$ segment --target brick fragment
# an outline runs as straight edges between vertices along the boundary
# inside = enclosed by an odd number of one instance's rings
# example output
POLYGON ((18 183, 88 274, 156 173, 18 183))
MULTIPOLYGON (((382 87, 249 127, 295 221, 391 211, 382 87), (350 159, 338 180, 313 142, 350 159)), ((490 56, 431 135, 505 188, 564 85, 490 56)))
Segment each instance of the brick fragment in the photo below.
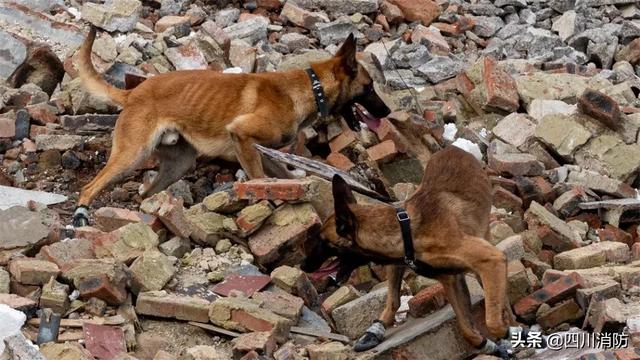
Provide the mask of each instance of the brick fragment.
POLYGON ((317 189, 318 185, 310 178, 300 179, 257 179, 244 182, 235 182, 234 189, 240 199, 244 199, 253 201, 262 200, 284 200, 291 201, 298 200, 305 201, 317 196, 317 189))
POLYGON ((299 269, 284 265, 274 269, 271 275, 272 282, 284 290, 290 293, 298 296, 302 298, 307 306, 313 308, 318 305, 319 299, 317 291, 305 273, 299 269))
POLYGON ((189 237, 194 230, 192 225, 187 219, 183 205, 184 201, 181 197, 175 197, 165 190, 144 200, 140 208, 147 213, 157 216, 160 220, 174 235, 182 237, 189 237))
POLYGON ((329 142, 329 146, 332 152, 340 152, 355 144, 357 141, 357 137, 356 133, 350 130, 343 130, 338 136, 334 138, 329 142))
POLYGON ((9 264, 9 271, 14 279, 21 284, 30 285, 43 285, 49 282, 50 278, 55 278, 59 275, 60 271, 59 267, 55 263, 47 261, 28 258, 20 258, 12 260, 9 264))
POLYGON ((609 96, 599 91, 591 89, 586 89, 578 100, 578 108, 581 112, 598 120, 611 129, 615 130, 622 126, 620 118, 621 116, 621 111, 617 102, 609 96))
POLYGON ((633 246, 635 242, 632 235, 625 231, 617 227, 610 224, 606 224, 603 229, 599 229, 596 231, 599 238, 602 242, 606 241, 617 242, 625 244, 629 246, 629 247, 633 246))
POLYGON ((106 275, 99 275, 84 278, 80 278, 75 281, 76 288, 80 293, 81 298, 88 299, 93 297, 101 299, 112 305, 120 305, 126 301, 128 294, 126 290, 126 282, 125 278, 119 279, 111 279, 106 275))
POLYGON ((13 309, 21 311, 27 313, 34 313, 36 308, 38 304, 30 298, 23 297, 15 294, 0 294, 0 303, 8 306, 13 309))
POLYGON ((273 211, 271 206, 267 200, 263 200, 256 204, 246 207, 239 212, 236 219, 236 223, 241 232, 241 236, 247 236, 255 232, 272 213, 273 211))
POLYGON ((131 290, 135 293, 151 291, 157 290, 161 290, 172 277, 176 271, 172 261, 165 255, 158 250, 152 249, 145 252, 134 261, 130 268, 131 276, 131 290))
POLYGON ((165 291, 153 291, 149 292, 141 292, 138 296, 135 308, 137 314, 189 321, 203 322, 205 323, 209 321, 209 311, 210 303, 209 301, 198 297, 174 294, 170 294, 165 291))
POLYGON ((53 262, 61 268, 71 261, 81 259, 92 259, 96 257, 90 240, 79 238, 81 239, 71 239, 58 242, 42 247, 39 254, 45 260, 53 262))
POLYGON ((355 299, 361 295, 358 292, 354 287, 350 285, 345 285, 347 286, 342 286, 335 291, 328 297, 322 302, 321 309, 322 312, 325 317, 329 317, 333 310, 340 306, 345 304, 355 299))
POLYGON ((349 158, 341 153, 337 152, 332 152, 327 156, 326 160, 328 164, 341 170, 347 171, 354 167, 355 165, 349 158))
POLYGON ((276 348, 276 343, 272 332, 250 332, 252 333, 243 334, 232 340, 234 357, 240 357, 247 353, 254 351, 259 355, 271 358, 276 348))
POLYGON ((447 304, 446 297, 443 286, 440 283, 426 288, 422 290, 409 300, 409 314, 415 318, 423 317, 433 312, 447 304))
POLYGON ((573 322, 583 317, 584 316, 584 312, 572 298, 556 305, 549 310, 539 315, 536 320, 544 329, 549 329, 566 322, 573 322))
POLYGON ((546 303, 552 305, 573 295, 577 289, 582 287, 583 281, 581 277, 577 273, 573 273, 567 276, 564 276, 557 280, 550 283, 514 304, 514 310, 517 315, 523 318, 531 320, 537 309, 542 303, 546 303))
POLYGON ((94 215, 97 223, 101 230, 106 232, 110 232, 130 223, 144 223, 150 226, 155 230, 161 229, 161 225, 159 221, 155 216, 122 208, 108 207, 103 207, 95 211, 94 215))
POLYGON ((290 327, 292 324, 291 320, 287 319, 261 307, 259 301, 240 297, 217 298, 211 305, 209 311, 209 317, 212 323, 227 329, 244 332, 259 331, 264 331, 273 332, 277 341, 282 342, 288 337, 290 327))
POLYGON ((384 163, 393 160, 398 153, 395 143, 391 140, 386 140, 367 149, 367 153, 370 159, 373 161, 384 163))
POLYGON ((69 300, 68 296, 69 290, 69 286, 58 282, 52 277, 49 282, 43 286, 41 295, 39 300, 41 308, 51 308, 55 312, 63 315, 67 312, 69 305, 69 300))

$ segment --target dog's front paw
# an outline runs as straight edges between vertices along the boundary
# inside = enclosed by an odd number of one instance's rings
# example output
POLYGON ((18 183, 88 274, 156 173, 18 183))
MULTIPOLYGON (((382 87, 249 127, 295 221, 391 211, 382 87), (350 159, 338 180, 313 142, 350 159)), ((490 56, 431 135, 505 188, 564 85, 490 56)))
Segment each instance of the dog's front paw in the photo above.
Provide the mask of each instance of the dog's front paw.
POLYGON ((376 320, 366 331, 364 335, 360 337, 354 345, 353 349, 357 352, 365 351, 373 348, 380 344, 384 338, 385 326, 380 320, 376 320))
POLYGON ((76 228, 86 226, 90 225, 89 224, 89 215, 88 208, 84 206, 80 206, 75 210, 73 218, 73 226, 76 228))

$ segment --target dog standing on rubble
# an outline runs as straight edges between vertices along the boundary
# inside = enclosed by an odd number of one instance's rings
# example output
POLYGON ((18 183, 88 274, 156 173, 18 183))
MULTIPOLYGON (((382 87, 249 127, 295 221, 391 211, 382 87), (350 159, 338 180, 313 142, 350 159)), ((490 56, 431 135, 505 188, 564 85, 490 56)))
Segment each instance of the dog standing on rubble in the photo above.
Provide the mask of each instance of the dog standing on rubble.
POLYGON ((310 255, 302 268, 306 271, 315 271, 323 261, 336 254, 341 262, 352 268, 370 261, 387 265, 388 291, 386 306, 379 318, 356 343, 355 350, 360 351, 370 349, 382 341, 386 327, 393 325, 396 312, 400 304, 400 289, 405 266, 409 265, 419 274, 436 279, 442 283, 448 300, 454 310, 461 333, 468 342, 482 352, 507 356, 505 348, 482 336, 472 325, 471 301, 464 275, 467 271, 476 272, 484 288, 487 330, 496 339, 501 339, 517 325, 506 295, 507 267, 505 255, 486 240, 489 236, 490 211, 492 202, 492 189, 487 176, 481 165, 472 155, 454 146, 450 146, 433 155, 426 167, 422 181, 415 194, 404 203, 404 208, 395 208, 391 205, 358 204, 346 182, 336 174, 333 180, 333 192, 335 212, 324 224, 320 234, 321 240, 309 251, 310 255))
POLYGON ((81 226, 88 223, 88 206, 99 192, 127 175, 154 152, 160 161, 159 172, 151 185, 144 190, 143 196, 148 196, 163 190, 183 176, 195 163, 196 156, 201 155, 239 162, 250 178, 265 177, 260 155, 253 145, 258 144, 271 147, 280 147, 293 142, 300 128, 309 125, 320 116, 331 114, 342 114, 352 123, 358 117, 367 116, 356 103, 363 105, 375 116, 386 116, 390 111, 373 90, 373 80, 363 66, 356 61, 356 43, 353 35, 349 36, 334 57, 311 65, 309 69, 272 73, 246 74, 227 74, 206 70, 176 71, 151 77, 133 89, 124 90, 111 86, 98 73, 91 62, 91 51, 97 30, 93 28, 79 51, 78 71, 84 86, 93 94, 105 96, 123 107, 114 129, 111 154, 106 165, 93 180, 82 188, 74 218, 74 225, 81 226))

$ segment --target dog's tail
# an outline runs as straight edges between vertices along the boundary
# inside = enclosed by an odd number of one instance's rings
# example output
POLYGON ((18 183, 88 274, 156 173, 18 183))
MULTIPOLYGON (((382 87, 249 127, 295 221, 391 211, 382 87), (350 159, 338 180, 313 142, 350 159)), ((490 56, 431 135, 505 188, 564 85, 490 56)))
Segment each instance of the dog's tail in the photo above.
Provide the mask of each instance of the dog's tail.
POLYGON ((103 79, 92 64, 91 57, 92 48, 96 35, 96 29, 93 25, 85 41, 79 49, 78 64, 78 69, 79 75, 85 88, 91 93, 98 96, 103 96, 121 105, 124 104, 129 93, 129 91, 120 89, 113 86, 103 79))

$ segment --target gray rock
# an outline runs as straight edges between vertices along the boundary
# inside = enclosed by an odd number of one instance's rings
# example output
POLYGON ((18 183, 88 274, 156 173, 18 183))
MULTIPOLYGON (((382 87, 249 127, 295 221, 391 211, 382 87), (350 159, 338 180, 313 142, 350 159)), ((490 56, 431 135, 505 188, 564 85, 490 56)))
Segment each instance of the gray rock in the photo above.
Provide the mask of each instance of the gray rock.
POLYGON ((309 66, 313 62, 322 61, 330 58, 331 54, 325 50, 315 49, 317 50, 313 50, 307 51, 301 54, 289 55, 285 56, 282 62, 279 64, 278 69, 280 71, 284 71, 294 69, 303 69, 309 66))
POLYGON ((520 22, 525 23, 529 25, 534 25, 536 22, 536 14, 531 11, 532 10, 526 9, 522 9, 524 10, 521 10, 519 15, 520 19, 520 22))
POLYGON ((382 69, 386 69, 390 68, 390 63, 388 63, 389 54, 393 54, 400 46, 401 42, 398 40, 391 41, 387 41, 383 43, 382 41, 369 44, 364 50, 364 52, 368 52, 374 55, 382 67, 382 69))
POLYGON ((87 3, 83 4, 81 12, 82 18, 90 22, 94 25, 110 32, 116 31, 127 32, 134 29, 139 17, 143 5, 137 0, 109 0, 103 4, 87 3))
POLYGON ((349 15, 357 13, 364 14, 372 13, 378 10, 378 0, 324 0, 317 3, 322 7, 328 12, 338 14, 344 14, 349 15))
MULTIPOLYGON (((33 212, 22 206, 14 206, 4 210, 0 210, 0 250, 15 249, 39 244, 46 240, 49 233, 48 227, 43 224, 43 218, 41 214, 33 212)), ((1 191, 7 187, 0 187, 1 191)))
POLYGON ((421 77, 414 76, 412 71, 407 69, 398 69, 396 70, 386 70, 383 72, 383 76, 387 85, 393 90, 399 90, 406 89, 409 87, 413 87, 413 88, 426 86, 427 80, 421 77))
POLYGON ((313 33, 324 47, 332 44, 339 44, 345 41, 349 35, 353 33, 357 39, 364 37, 364 36, 357 28, 347 16, 343 16, 330 23, 320 23, 316 24, 316 28, 313 33))
POLYGON ((194 203, 191 191, 191 186, 187 181, 183 180, 179 180, 168 187, 167 189, 173 196, 178 198, 182 198, 184 205, 189 206, 194 204, 194 203))
POLYGON ((6 79, 14 72, 16 68, 26 60, 27 54, 27 48, 23 43, 15 38, 9 33, 3 30, 0 30, 0 54, 2 54, 0 57, 0 79, 6 79))
POLYGON ((12 24, 18 25, 31 34, 37 34, 40 41, 47 41, 47 43, 56 43, 56 54, 61 58, 66 58, 68 51, 76 49, 83 41, 85 36, 79 27, 65 23, 57 22, 50 17, 45 17, 37 12, 25 9, 9 2, 0 2, 0 21, 12 24))
POLYGON ((490 3, 467 4, 466 1, 463 5, 463 9, 468 13, 479 16, 504 16, 504 10, 490 3))
POLYGON ((57 135, 50 135, 40 134, 42 135, 37 135, 35 141, 37 150, 42 151, 50 150, 52 149, 64 151, 65 150, 69 150, 79 146, 84 142, 85 138, 84 136, 63 134, 57 135))
POLYGON ((487 38, 491 37, 505 25, 504 21, 500 17, 496 16, 473 16, 472 18, 476 23, 475 27, 472 30, 475 34, 481 37, 487 38))
POLYGON ((182 70, 207 69, 207 60, 195 41, 191 41, 181 46, 169 48, 164 52, 166 57, 177 70, 182 70))
POLYGON ((338 332, 347 336, 353 340, 363 334, 366 329, 371 325, 373 321, 377 319, 384 307, 387 291, 386 287, 374 291, 345 304, 335 309, 332 314, 338 332))
POLYGON ((568 161, 573 161, 573 155, 577 149, 586 143, 592 136, 591 132, 574 119, 572 115, 568 116, 560 115, 549 115, 542 119, 536 128, 535 133, 536 138, 544 143, 559 156, 568 161))
POLYGON ((430 82, 434 83, 438 83, 444 80, 454 77, 464 70, 463 64, 459 61, 453 60, 449 57, 441 56, 435 56, 417 69, 417 72, 427 77, 430 82))
POLYGON ((2 268, 0 268, 0 294, 9 294, 10 292, 10 276, 8 272, 2 268))
POLYGON ((562 47, 557 47, 553 49, 553 59, 560 63, 573 63, 581 65, 587 63, 589 59, 584 53, 578 51, 573 48, 568 46, 562 47))
POLYGON ((269 20, 267 18, 260 16, 256 16, 224 28, 223 30, 230 39, 235 39, 244 40, 254 46, 258 41, 267 39, 267 28, 269 24, 269 20))
POLYGON ((613 59, 617 50, 618 40, 617 36, 613 35, 615 33, 614 28, 610 26, 605 27, 590 29, 584 31, 576 35, 569 40, 568 44, 577 50, 584 53, 593 61, 599 62, 598 67, 606 68, 610 68, 613 63, 613 59))
POLYGON ((185 0, 161 0, 160 2, 161 6, 159 12, 161 16, 173 15, 177 15, 182 11, 184 4, 185 0))
POLYGON ((516 37, 517 41, 517 49, 526 51, 529 59, 549 60, 553 58, 553 48, 564 45, 559 37, 548 30, 529 27, 526 32, 526 33, 516 37))
POLYGON ((237 21, 240 15, 240 10, 236 8, 228 8, 230 9, 225 9, 218 11, 215 15, 215 22, 218 26, 223 28, 229 26, 237 21))
POLYGON ((402 46, 392 53, 391 58, 396 66, 400 68, 414 68, 418 67, 428 61, 431 57, 427 48, 425 45, 417 44, 410 44, 402 46))
POLYGON ((494 3, 495 6, 501 7, 512 6, 518 8, 526 8, 527 6, 527 1, 525 0, 496 0, 494 3))
POLYGON ((329 333, 333 331, 327 322, 327 321, 315 312, 311 310, 306 306, 303 306, 301 315, 298 321, 297 326, 318 332, 325 332, 329 333))
POLYGON ((29 201, 34 201, 46 205, 51 205, 63 202, 67 200, 67 197, 63 195, 39 191, 28 190, 17 188, 4 186, 0 186, 0 210, 4 210, 16 206, 26 206, 29 201))
POLYGON ((528 27, 527 25, 521 24, 510 23, 508 24, 507 24, 495 34, 496 37, 500 39, 507 39, 512 37, 515 35, 520 34, 525 31, 528 27))
POLYGON ((38 11, 47 11, 58 8, 63 8, 65 3, 61 0, 12 0, 12 2, 28 7, 30 9, 38 11))
POLYGON ((571 10, 566 12, 561 16, 554 21, 553 20, 552 30, 558 33, 561 39, 565 41, 572 36, 577 33, 584 30, 580 28, 584 26, 584 22, 578 20, 582 20, 574 10, 571 10))
POLYGON ((291 53, 299 49, 305 49, 310 47, 310 41, 308 37, 302 34, 296 33, 286 33, 280 38, 280 42, 286 46, 291 53))
POLYGON ((163 253, 168 256, 173 256, 179 259, 183 257, 185 254, 191 250, 191 241, 187 238, 182 238, 177 236, 159 245, 159 250, 163 253))

